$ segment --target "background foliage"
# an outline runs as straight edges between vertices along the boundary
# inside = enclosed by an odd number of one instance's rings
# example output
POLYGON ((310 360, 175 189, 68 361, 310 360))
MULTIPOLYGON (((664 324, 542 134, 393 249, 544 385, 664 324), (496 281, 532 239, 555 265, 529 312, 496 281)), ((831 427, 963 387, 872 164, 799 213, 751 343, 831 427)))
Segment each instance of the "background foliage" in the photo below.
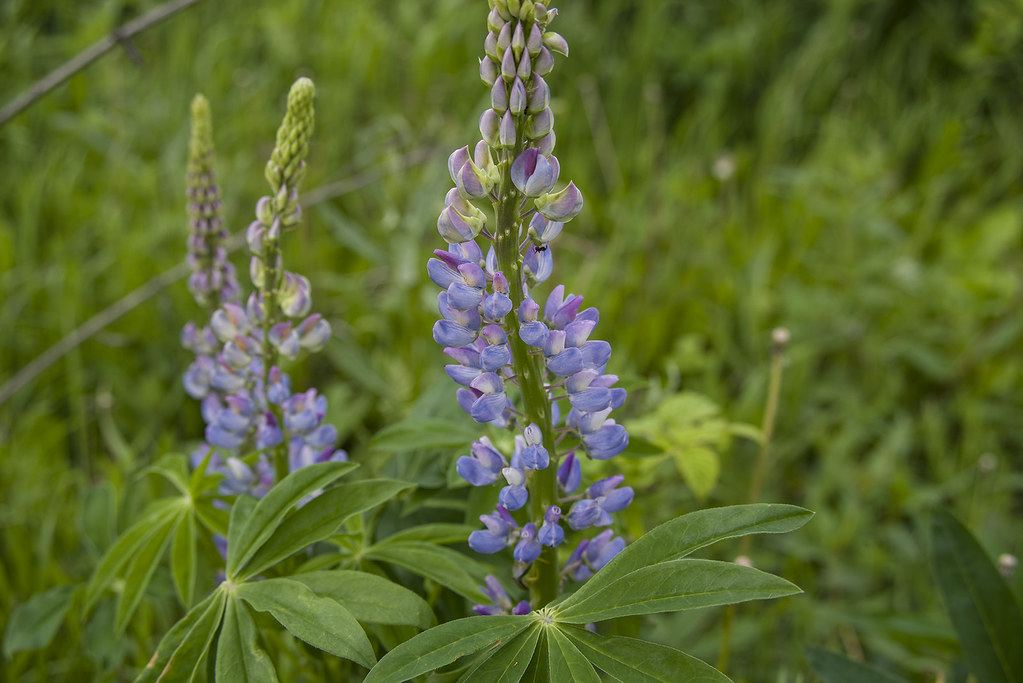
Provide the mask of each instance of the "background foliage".
MULTIPOLYGON (((629 381, 631 417, 649 417, 661 401, 682 391, 700 393, 720 407, 723 424, 760 423, 772 327, 792 330, 773 454, 762 499, 806 506, 818 514, 800 533, 755 542, 752 561, 801 585, 808 595, 737 610, 729 675, 750 680, 809 680, 804 644, 836 649, 927 678, 960 655, 934 581, 926 567, 930 511, 946 504, 977 534, 990 555, 1021 554, 1023 498, 1023 132, 1021 128, 1023 7, 1018 0, 834 0, 800 3, 563 0, 556 26, 573 47, 552 80, 562 174, 584 190, 587 207, 562 238, 557 272, 603 312, 599 334, 615 345, 614 369, 629 381)), ((201 3, 107 56, 0 130, 0 383, 95 313, 184 259, 184 166, 190 97, 202 90, 212 103, 225 217, 236 232, 248 224, 288 84, 303 74, 316 80, 318 124, 306 180, 308 211, 285 259, 301 265, 336 333, 327 351, 294 371, 297 384, 324 387, 345 448, 371 471, 413 478, 426 488, 444 485, 454 449, 415 453, 371 437, 410 415, 464 425, 431 334, 434 289, 425 276, 425 257, 436 244, 434 221, 448 182, 444 162, 450 150, 469 142, 487 95, 473 67, 485 32, 483 1, 201 3)), ((0 616, 43 589, 86 580, 100 553, 164 484, 138 473, 163 453, 183 450, 202 432, 199 411, 179 383, 189 355, 176 342, 181 325, 199 313, 181 282, 165 289, 76 348, 0 405, 0 616)), ((73 54, 156 3, 123 1, 8 0, 0 8, 0 71, 5 102, 73 54)), ((156 577, 127 638, 110 639, 114 615, 99 609, 88 623, 55 617, 56 646, 6 658, 7 677, 123 677, 145 662, 157 637, 178 617, 169 573, 156 577)), ((628 522, 633 535, 702 505, 745 502, 757 447, 740 436, 714 440, 721 473, 705 499, 688 489, 671 459, 637 458, 631 467, 648 477, 628 522)), ((622 623, 714 661, 721 611, 622 623)), ((429 520, 463 521, 465 511, 434 506, 413 512, 429 520)))

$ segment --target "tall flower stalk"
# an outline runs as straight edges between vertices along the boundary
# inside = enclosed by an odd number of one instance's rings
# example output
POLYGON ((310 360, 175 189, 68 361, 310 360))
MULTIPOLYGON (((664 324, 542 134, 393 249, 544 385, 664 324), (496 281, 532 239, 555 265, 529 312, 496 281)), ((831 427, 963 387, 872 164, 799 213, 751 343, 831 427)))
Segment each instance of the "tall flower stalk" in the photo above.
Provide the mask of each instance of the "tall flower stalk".
MULTIPOLYGON (((557 551, 566 538, 563 523, 574 532, 613 524, 610 515, 631 503, 633 492, 619 474, 593 483, 580 494, 582 458, 606 460, 620 453, 628 444, 628 433, 608 415, 625 401, 625 390, 615 387, 618 377, 604 373, 612 350, 608 342, 588 339, 600 317, 595 307, 581 310, 582 296, 566 294, 564 285, 553 286, 541 308, 531 291, 550 277, 553 270, 552 242, 583 207, 583 196, 572 181, 556 192, 561 164, 553 154, 556 139, 547 76, 554 67, 554 53, 568 55, 567 41, 547 28, 558 12, 528 0, 492 0, 479 75, 491 90, 491 106, 479 118, 482 141, 451 153, 447 166, 455 187, 448 192, 436 226, 449 248, 435 251, 427 266, 431 279, 443 289, 437 300, 441 317, 432 334, 454 361, 446 370, 459 385, 457 401, 476 421, 514 432, 515 449, 509 461, 485 436, 473 444, 471 455, 458 459, 457 472, 476 487, 504 481, 495 513, 480 517, 486 528, 470 535, 469 543, 477 552, 494 553, 513 546, 514 580, 529 588, 530 602, 511 609, 517 613, 542 607, 556 598, 561 584, 570 578, 584 580, 624 547, 624 540, 607 531, 582 541, 561 566, 557 551), (478 240, 491 243, 485 255, 478 240)), ((496 579, 484 589, 496 604, 476 608, 487 615, 507 612, 510 602, 496 579)))
MULTIPOLYGON (((213 291, 220 294, 207 326, 186 325, 181 343, 197 355, 184 377, 185 388, 195 399, 201 399, 206 427, 206 443, 193 454, 191 463, 225 475, 219 489, 226 495, 248 494, 259 498, 288 473, 315 462, 347 459, 345 452, 336 449, 337 429, 324 422, 326 399, 313 388, 293 394, 289 377, 280 366, 282 360, 294 360, 302 349, 317 351, 327 343, 332 330, 320 314, 311 314, 310 282, 303 276, 283 269, 280 244, 282 233, 299 222, 298 186, 304 174, 308 145, 314 123, 314 85, 304 77, 291 86, 285 118, 277 132, 276 143, 265 172, 272 193, 256 202, 256 218, 245 233, 251 254, 250 273, 254 288, 244 307, 237 302, 237 284, 232 297, 225 296, 225 287, 213 291)), ((193 143, 190 147, 190 210, 193 216, 192 246, 197 234, 214 234, 223 240, 223 231, 196 230, 196 224, 208 223, 212 171, 201 165, 213 156, 208 104, 198 98, 199 106, 193 105, 193 143)), ((207 283, 205 261, 192 255, 188 261, 196 271, 189 283, 207 283)), ((224 260, 222 245, 214 248, 214 265, 224 260)), ((205 300, 212 298, 206 288, 205 300)))

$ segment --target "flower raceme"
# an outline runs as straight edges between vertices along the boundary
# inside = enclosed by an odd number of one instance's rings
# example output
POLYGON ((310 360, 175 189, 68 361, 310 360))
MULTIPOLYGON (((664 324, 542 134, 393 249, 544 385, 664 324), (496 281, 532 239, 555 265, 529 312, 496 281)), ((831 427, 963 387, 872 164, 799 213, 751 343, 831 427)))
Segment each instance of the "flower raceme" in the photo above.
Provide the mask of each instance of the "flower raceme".
MULTIPOLYGON (((485 528, 471 533, 468 544, 481 554, 513 549, 515 580, 529 586, 533 609, 551 602, 566 578, 585 579, 625 546, 609 529, 582 543, 559 572, 556 549, 565 542, 566 532, 613 525, 612 514, 626 508, 634 494, 619 474, 590 484, 581 494, 583 457, 605 461, 626 449, 629 433, 610 416, 627 398, 615 375, 605 373, 612 347, 605 341, 590 338, 600 320, 597 308, 582 308, 583 297, 569 293, 561 283, 551 288, 545 298, 535 299, 532 292, 553 275, 553 242, 583 207, 583 196, 572 181, 560 188, 562 165, 553 153, 556 142, 547 76, 554 67, 554 53, 568 55, 567 41, 547 28, 558 12, 530 1, 492 0, 479 76, 490 89, 490 106, 479 118, 480 142, 455 150, 447 160, 453 186, 447 193, 436 226, 448 248, 436 250, 426 265, 429 277, 440 289, 434 337, 451 361, 444 369, 457 385, 456 401, 477 422, 512 431, 514 446, 509 458, 485 435, 456 464, 457 472, 473 486, 501 485, 496 511, 479 517, 485 528)), ((486 615, 513 611, 500 583, 491 577, 485 590, 495 604, 476 608, 486 615)))
MULTIPOLYGON (((294 360, 303 349, 315 353, 328 342, 332 329, 319 313, 312 313, 311 286, 306 277, 282 269, 280 242, 282 232, 299 221, 298 185, 304 174, 309 138, 313 129, 313 83, 303 77, 291 87, 285 118, 277 133, 277 142, 265 171, 272 193, 256 202, 256 218, 245 233, 251 254, 250 271, 254 287, 244 306, 237 303, 238 286, 223 286, 207 327, 188 323, 182 334, 182 345, 197 356, 183 377, 187 393, 202 402, 206 441, 191 457, 193 468, 207 461, 207 471, 222 473, 221 494, 263 496, 271 486, 290 472, 317 462, 348 459, 344 451, 336 449, 337 429, 324 421, 328 404, 315 388, 293 393, 289 376, 278 366, 281 359, 294 360), (259 453, 254 461, 244 455, 259 453)), ((193 235, 190 247, 198 234, 197 219, 196 199, 210 197, 212 145, 208 107, 200 95, 193 104, 193 134, 189 176, 193 235)), ((213 293, 209 287, 197 292, 194 283, 214 282, 213 275, 194 276, 189 282, 198 301, 209 301, 213 293)), ((233 269, 214 258, 224 283, 233 278, 233 269)), ((192 252, 188 260, 197 273, 210 266, 192 252)), ((218 259, 224 256, 220 245, 211 251, 218 259)), ((223 240, 223 231, 213 234, 223 240)))

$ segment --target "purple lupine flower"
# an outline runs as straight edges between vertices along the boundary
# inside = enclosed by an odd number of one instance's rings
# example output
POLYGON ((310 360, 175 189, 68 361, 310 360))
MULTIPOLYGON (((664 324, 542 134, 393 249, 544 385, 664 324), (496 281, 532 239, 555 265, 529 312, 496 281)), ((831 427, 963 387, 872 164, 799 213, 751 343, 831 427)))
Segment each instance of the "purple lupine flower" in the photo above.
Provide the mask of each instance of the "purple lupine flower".
POLYGON ((592 539, 582 541, 573 553, 566 564, 564 571, 578 581, 583 581, 601 569, 625 547, 625 541, 621 537, 613 538, 613 531, 609 529, 603 532, 592 539))
POLYGON ((493 575, 488 575, 485 580, 486 586, 479 586, 493 604, 489 605, 474 605, 473 610, 480 615, 501 615, 505 614, 524 615, 529 613, 531 609, 528 601, 521 601, 513 606, 509 597, 497 579, 493 575))
POLYGON ((515 521, 503 506, 498 505, 496 511, 489 515, 481 515, 479 519, 487 529, 474 531, 469 535, 468 544, 472 549, 483 554, 490 554, 498 552, 508 545, 512 531, 518 527, 515 521))
POLYGON ((556 506, 550 506, 545 513, 544 522, 538 531, 537 538, 541 544, 551 547, 555 547, 559 545, 563 542, 565 534, 559 523, 561 515, 561 509, 556 506))
POLYGON ((522 527, 519 537, 520 539, 513 552, 514 561, 526 564, 530 564, 539 558, 542 550, 540 542, 536 538, 537 532, 536 525, 531 522, 522 527))
POLYGON ((521 509, 528 501, 528 491, 525 486, 526 480, 525 473, 516 466, 502 468, 502 474, 508 483, 499 493, 498 499, 500 504, 509 511, 515 511, 521 509))
POLYGON ((494 483, 499 477, 503 469, 507 466, 507 462, 503 455, 494 448, 487 437, 483 437, 479 440, 472 443, 472 456, 461 456, 456 463, 456 469, 459 475, 473 486, 484 486, 494 483))

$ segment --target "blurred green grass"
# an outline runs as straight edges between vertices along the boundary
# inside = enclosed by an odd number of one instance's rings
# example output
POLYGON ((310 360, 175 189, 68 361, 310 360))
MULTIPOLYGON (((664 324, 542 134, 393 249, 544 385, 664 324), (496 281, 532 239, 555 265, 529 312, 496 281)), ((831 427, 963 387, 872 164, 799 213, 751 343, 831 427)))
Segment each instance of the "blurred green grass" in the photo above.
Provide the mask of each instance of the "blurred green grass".
MULTIPOLYGON (((792 502, 818 511, 814 523, 791 537, 757 543, 754 562, 795 580, 809 595, 738 611, 731 674, 750 680, 798 680, 809 671, 799 649, 806 643, 855 649, 923 675, 951 657, 940 600, 924 567, 926 514, 940 503, 956 509, 994 554, 1023 551, 1023 290, 1023 101, 1023 5, 1017 0, 823 0, 810 2, 564 0, 553 28, 566 35, 573 53, 550 75, 562 173, 582 187, 588 204, 555 246, 555 278, 602 310, 599 334, 616 348, 611 365, 634 388, 627 410, 638 417, 663 388, 701 391, 720 403, 731 420, 759 423, 766 387, 770 329, 785 325, 793 334, 765 500, 792 502)), ((444 163, 450 150, 477 140, 476 119, 488 97, 475 72, 485 27, 483 1, 370 3, 310 1, 274 3, 204 2, 133 40, 141 62, 115 50, 0 129, 0 382, 91 316, 184 258, 184 169, 188 101, 201 90, 212 104, 226 219, 236 232, 248 224, 287 87, 300 74, 318 83, 317 124, 305 189, 350 182, 359 187, 309 208, 284 257, 312 279, 315 307, 329 317, 337 334, 328 351, 297 369, 296 384, 325 386, 346 447, 358 460, 373 433, 405 416, 417 398, 444 381, 442 356, 430 338, 435 288, 425 277, 425 258, 440 243, 433 226, 449 181, 444 163)), ((181 449, 201 432, 201 418, 179 383, 189 357, 176 343, 181 324, 199 314, 181 282, 135 309, 74 350, 0 406, 0 612, 61 581, 82 581, 99 549, 82 530, 82 500, 105 477, 137 500, 153 493, 131 474, 163 452, 181 449)), ((62 61, 156 3, 109 0, 67 5, 53 0, 9 0, 0 7, 0 99, 9 100, 62 61)), ((719 614, 645 624, 656 637, 714 660, 719 614)), ((727 455, 711 504, 744 502, 755 453, 740 443, 727 455)), ((97 675, 104 663, 52 652, 15 658, 9 674, 97 675)), ((680 483, 640 493, 644 527, 701 505, 680 483)))

